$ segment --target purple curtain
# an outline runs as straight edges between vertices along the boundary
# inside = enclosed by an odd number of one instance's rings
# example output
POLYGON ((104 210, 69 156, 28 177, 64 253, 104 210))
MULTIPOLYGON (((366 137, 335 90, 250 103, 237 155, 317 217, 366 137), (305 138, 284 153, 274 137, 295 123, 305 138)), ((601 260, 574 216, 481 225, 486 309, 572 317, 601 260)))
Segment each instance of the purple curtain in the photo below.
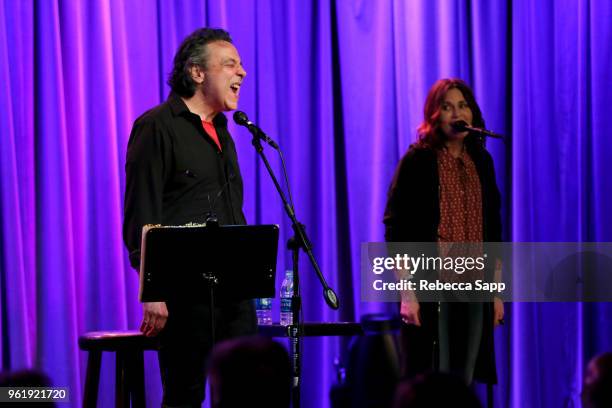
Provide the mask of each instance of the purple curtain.
MULTIPOLYGON (((473 86, 489 127, 509 136, 505 143, 492 140, 488 146, 495 158, 498 181, 504 195, 505 238, 517 241, 612 241, 612 182, 604 166, 612 161, 610 110, 606 91, 612 90, 612 5, 606 0, 474 2, 424 1, 161 1, 0 1, 0 318, 2 370, 36 367, 50 374, 57 386, 69 386, 73 405, 80 405, 87 356, 77 348, 77 335, 90 330, 136 329, 140 320, 137 274, 130 269, 121 237, 125 147, 133 119, 168 96, 166 81, 179 40, 199 26, 218 26, 230 30, 248 72, 239 107, 281 144, 286 156, 298 216, 306 225, 325 276, 341 297, 342 309, 334 313, 323 304, 320 287, 303 256, 302 271, 305 320, 353 320, 370 311, 393 310, 393 306, 360 302, 359 285, 359 244, 383 239, 382 216, 388 185, 396 163, 414 139, 427 89, 439 77, 460 76, 473 86)), ((592 355, 612 348, 612 307, 608 304, 566 304, 508 304, 508 325, 496 332, 499 384, 495 389, 496 406, 578 406, 583 366, 592 355)), ((232 126, 245 182, 245 212, 250 223, 280 223, 282 244, 291 235, 289 224, 244 129, 232 126)), ((343 343, 336 339, 308 339, 305 345, 304 405, 328 407, 328 391, 334 380, 333 358, 341 354, 343 343)), ((158 406, 161 392, 156 357, 151 353, 146 359, 148 403, 158 406)), ((104 358, 99 406, 112 406, 113 359, 104 358)), ((278 264, 279 280, 291 259, 281 249, 278 264)), ((271 156, 272 166, 279 172, 280 162, 271 156)))

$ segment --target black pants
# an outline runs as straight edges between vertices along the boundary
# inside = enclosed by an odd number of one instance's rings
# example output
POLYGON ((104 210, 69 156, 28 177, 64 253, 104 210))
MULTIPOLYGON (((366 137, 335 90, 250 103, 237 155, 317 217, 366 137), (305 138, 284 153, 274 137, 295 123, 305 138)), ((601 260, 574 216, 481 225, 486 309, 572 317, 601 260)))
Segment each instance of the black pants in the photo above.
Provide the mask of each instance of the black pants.
MULTIPOLYGON (((175 407, 200 407, 205 396, 205 373, 207 360, 213 345, 210 329, 210 308, 208 304, 200 303, 168 302, 168 319, 167 324, 160 334, 160 341, 159 360, 164 392, 163 401, 164 406, 175 407)), ((257 322, 252 299, 235 303, 227 303, 215 307, 215 343, 230 338, 255 334, 257 330, 257 322)))
MULTIPOLYGON (((437 303, 421 302, 421 327, 410 325, 402 324, 400 335, 400 346, 402 362, 402 376, 409 377, 433 370, 439 370, 455 374, 471 383, 475 373, 478 358, 482 358, 480 374, 477 378, 481 381, 495 383, 495 370, 494 347, 481 347, 486 330, 492 331, 492 327, 484 328, 485 319, 492 319, 491 314, 485 312, 485 306, 481 303, 441 303, 439 313, 437 303), (437 339, 438 347, 433 346, 437 339)), ((492 343, 492 332, 486 340, 492 343)))

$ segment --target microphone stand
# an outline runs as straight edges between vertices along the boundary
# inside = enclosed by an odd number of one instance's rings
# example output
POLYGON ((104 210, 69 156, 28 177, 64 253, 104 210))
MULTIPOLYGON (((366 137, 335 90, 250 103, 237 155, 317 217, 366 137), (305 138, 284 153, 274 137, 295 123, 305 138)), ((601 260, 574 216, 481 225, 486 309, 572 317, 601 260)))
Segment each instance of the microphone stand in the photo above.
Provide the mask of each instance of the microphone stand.
POLYGON ((305 226, 298 221, 293 208, 289 203, 264 153, 260 138, 256 130, 249 129, 253 135, 252 143, 263 162, 271 178, 282 201, 284 209, 291 221, 294 234, 288 241, 287 246, 292 252, 294 288, 292 300, 292 324, 287 327, 287 334, 290 339, 290 348, 292 372, 292 407, 300 408, 301 372, 303 325, 300 320, 301 302, 298 265, 300 248, 305 251, 324 290, 323 295, 328 306, 335 310, 339 309, 339 304, 336 294, 328 285, 320 269, 312 251, 312 246, 306 234, 305 226))

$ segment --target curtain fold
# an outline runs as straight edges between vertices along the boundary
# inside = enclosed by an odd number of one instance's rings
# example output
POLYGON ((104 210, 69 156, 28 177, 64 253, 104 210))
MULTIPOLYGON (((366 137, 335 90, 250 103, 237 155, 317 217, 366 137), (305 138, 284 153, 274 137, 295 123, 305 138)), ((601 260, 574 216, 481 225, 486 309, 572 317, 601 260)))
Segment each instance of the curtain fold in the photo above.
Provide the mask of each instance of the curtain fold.
MULTIPOLYGON (((360 244, 383 239, 382 215, 393 168, 415 138, 428 88, 440 77, 459 76, 472 85, 489 128, 507 135, 505 142, 489 140, 504 201, 505 238, 516 241, 612 241, 612 184, 607 166, 611 161, 608 91, 612 88, 612 4, 604 0, 486 2, 322 0, 311 1, 156 1, 28 2, 0 0, 0 199, 0 320, 2 369, 37 368, 49 373, 57 386, 70 386, 72 405, 80 405, 87 356, 77 349, 78 334, 92 330, 136 329, 141 319, 137 274, 129 266, 121 235, 125 151, 132 123, 140 115, 166 98, 173 55, 183 37, 202 25, 229 29, 248 73, 241 94, 240 108, 283 147, 298 216, 307 228, 324 275, 340 295, 341 311, 332 311, 324 304, 320 287, 304 255, 300 263, 305 320, 341 321, 357 319, 366 312, 395 311, 395 305, 360 302, 360 244)), ((608 304, 566 304, 508 304, 508 325, 496 332, 499 385, 494 389, 497 406, 545 406, 578 405, 583 366, 596 353, 612 349, 612 307, 608 304)), ((282 227, 277 273, 279 283, 292 260, 283 247, 292 233, 270 180, 254 151, 247 131, 230 123, 245 183, 245 212, 249 223, 276 223, 282 227)), ((305 341, 304 406, 329 407, 328 393, 335 377, 332 360, 344 352, 344 341, 328 338, 305 341)), ((156 358, 152 352, 146 358, 148 403, 154 407, 160 404, 161 389, 156 358)), ((99 406, 113 405, 114 360, 107 356, 103 362, 99 406)), ((281 175, 280 160, 268 150, 273 169, 281 175)))
POLYGON ((32 163, 34 155, 34 123, 32 119, 33 81, 32 63, 33 59, 33 8, 22 3, 15 7, 7 8, 3 1, 0 8, 0 56, 1 61, 0 80, 4 85, 0 97, 0 128, 2 132, 2 140, 0 144, 0 226, 1 230, 0 239, 0 274, 0 300, 2 307, 2 338, 1 359, 3 367, 20 367, 33 365, 36 354, 37 340, 36 326, 31 323, 39 320, 35 304, 27 300, 36 297, 36 251, 30 244, 35 237, 34 205, 36 194, 34 183, 34 168, 22 162, 32 163), (9 61, 27 61, 23 64, 9 64, 9 61))

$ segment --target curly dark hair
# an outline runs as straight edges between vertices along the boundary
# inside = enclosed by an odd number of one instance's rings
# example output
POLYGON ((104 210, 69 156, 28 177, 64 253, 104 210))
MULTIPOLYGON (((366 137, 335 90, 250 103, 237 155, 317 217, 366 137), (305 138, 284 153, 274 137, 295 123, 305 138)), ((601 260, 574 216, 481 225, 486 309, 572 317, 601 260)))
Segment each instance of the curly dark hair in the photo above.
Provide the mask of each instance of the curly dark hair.
MULTIPOLYGON (((447 92, 452 89, 458 89, 462 94, 472 112, 473 119, 471 124, 475 127, 484 128, 485 124, 481 110, 475 99, 472 89, 463 80, 455 78, 446 78, 437 80, 428 92, 424 108, 424 119, 417 129, 418 138, 417 147, 442 148, 446 136, 440 128, 440 124, 439 119, 444 98, 447 92)), ((469 133, 464 142, 468 150, 481 149, 484 147, 484 140, 479 134, 469 133)))
POLYGON ((183 40, 174 58, 173 69, 167 82, 173 91, 183 97, 189 98, 195 94, 196 85, 191 77, 190 70, 192 66, 197 65, 206 69, 207 59, 208 58, 206 45, 216 41, 225 41, 231 43, 233 42, 228 32, 222 29, 214 28, 202 28, 195 31, 183 40))

